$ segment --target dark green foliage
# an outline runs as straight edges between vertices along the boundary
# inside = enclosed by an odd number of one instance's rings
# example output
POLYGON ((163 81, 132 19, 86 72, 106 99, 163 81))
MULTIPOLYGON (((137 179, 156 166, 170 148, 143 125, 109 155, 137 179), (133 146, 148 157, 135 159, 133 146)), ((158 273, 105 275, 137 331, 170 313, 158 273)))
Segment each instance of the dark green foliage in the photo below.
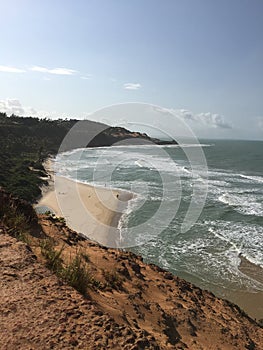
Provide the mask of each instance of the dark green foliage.
POLYGON ((24 213, 17 211, 14 207, 10 206, 1 205, 0 208, 0 223, 6 227, 9 234, 14 237, 26 243, 28 243, 30 229, 30 225, 28 221, 28 219, 24 213))
POLYGON ((56 154, 63 139, 69 130, 76 122, 76 120, 57 120, 43 119, 28 117, 19 117, 14 115, 7 117, 5 113, 0 113, 0 170, 0 185, 8 191, 20 198, 32 202, 41 195, 40 186, 47 182, 40 178, 46 176, 42 163, 45 158, 51 154, 56 154))

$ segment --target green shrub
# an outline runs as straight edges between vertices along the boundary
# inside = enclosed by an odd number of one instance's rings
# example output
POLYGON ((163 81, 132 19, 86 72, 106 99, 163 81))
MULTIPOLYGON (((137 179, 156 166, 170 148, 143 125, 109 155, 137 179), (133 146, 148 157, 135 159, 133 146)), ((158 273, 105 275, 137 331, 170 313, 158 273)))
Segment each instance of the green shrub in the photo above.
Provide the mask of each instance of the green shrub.
POLYGON ((70 285, 82 294, 85 295, 86 291, 91 279, 91 277, 86 265, 81 258, 80 254, 77 254, 73 260, 65 267, 64 268, 62 272, 62 278, 67 281, 69 285, 70 285))

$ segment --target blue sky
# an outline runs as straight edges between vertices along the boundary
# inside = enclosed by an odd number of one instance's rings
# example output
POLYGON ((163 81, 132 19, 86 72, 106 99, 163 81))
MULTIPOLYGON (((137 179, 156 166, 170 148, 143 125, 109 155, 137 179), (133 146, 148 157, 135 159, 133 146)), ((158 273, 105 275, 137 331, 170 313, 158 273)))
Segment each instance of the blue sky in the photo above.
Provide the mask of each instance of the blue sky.
POLYGON ((129 102, 140 102, 158 105, 181 115, 195 130, 198 135, 203 136, 263 139, 263 0, 222 0, 218 1, 202 0, 122 0, 50 1, 12 0, 0 2, 1 21, 0 26, 1 39, 0 72, 0 109, 4 111, 40 115, 82 117, 100 108, 113 104, 129 102))

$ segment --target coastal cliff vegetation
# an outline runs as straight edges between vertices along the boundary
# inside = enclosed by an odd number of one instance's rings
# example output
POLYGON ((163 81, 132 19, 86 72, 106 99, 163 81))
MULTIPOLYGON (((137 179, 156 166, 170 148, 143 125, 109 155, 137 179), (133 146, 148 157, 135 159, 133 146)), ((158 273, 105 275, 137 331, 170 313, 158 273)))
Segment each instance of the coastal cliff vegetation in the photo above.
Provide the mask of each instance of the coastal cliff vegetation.
POLYGON ((29 117, 21 117, 13 115, 9 117, 4 113, 0 113, 0 166, 1 170, 0 177, 0 185, 7 190, 20 198, 33 202, 41 193, 40 186, 46 183, 46 174, 42 164, 43 160, 50 154, 56 154, 60 144, 66 134, 76 121, 74 120, 54 120, 29 117))
MULTIPOLYGON (((73 119, 60 119, 54 120, 46 118, 26 117, 22 117, 14 115, 8 116, 4 113, 0 113, 0 166, 1 170, 0 177, 0 186, 22 199, 24 199, 32 203, 41 195, 40 187, 46 183, 46 174, 42 164, 46 157, 50 155, 56 155, 64 138, 69 131, 79 120, 73 119)), ((109 146, 117 142, 130 139, 142 140, 152 142, 159 144, 168 142, 150 138, 145 134, 137 132, 132 132, 124 128, 116 127, 109 127, 108 125, 87 120, 81 121, 86 129, 84 134, 90 130, 92 135, 96 135, 84 146, 89 147, 109 146)))

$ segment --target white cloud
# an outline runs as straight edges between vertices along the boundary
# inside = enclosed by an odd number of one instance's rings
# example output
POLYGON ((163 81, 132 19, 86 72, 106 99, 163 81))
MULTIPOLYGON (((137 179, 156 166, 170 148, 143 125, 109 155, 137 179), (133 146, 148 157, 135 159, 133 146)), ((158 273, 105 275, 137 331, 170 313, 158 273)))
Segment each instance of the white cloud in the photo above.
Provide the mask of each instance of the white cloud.
POLYGON ((25 71, 25 70, 15 67, 10 66, 0 65, 0 72, 15 73, 24 73, 25 71))
POLYGON ((64 68, 54 68, 50 69, 45 67, 39 66, 34 66, 27 70, 11 66, 1 65, 0 66, 0 72, 13 73, 24 73, 27 71, 32 71, 36 72, 52 74, 59 75, 73 75, 77 73, 77 71, 72 69, 64 68))
POLYGON ((15 99, 8 99, 4 100, 0 100, 0 112, 3 112, 7 114, 8 115, 14 114, 19 115, 24 115, 25 113, 25 111, 21 104, 19 100, 15 99))
POLYGON ((124 89, 129 90, 137 90, 141 88, 141 84, 139 83, 125 83, 123 86, 124 89))
POLYGON ((75 70, 63 68, 57 68, 49 70, 49 73, 53 74, 62 75, 72 75, 76 73, 77 71, 75 70))
POLYGON ((174 111, 177 115, 178 113, 180 117, 187 121, 198 121, 197 118, 197 116, 193 114, 194 113, 190 111, 185 109, 181 109, 177 110, 174 110, 174 111))
POLYGON ((226 122, 224 116, 218 114, 214 114, 209 112, 205 113, 200 113, 196 115, 197 120, 199 119, 201 122, 209 126, 216 127, 214 128, 232 129, 232 125, 231 124, 226 122))
POLYGON ((37 72, 53 74, 58 75, 72 75, 76 73, 77 73, 77 71, 72 69, 64 68, 55 68, 51 69, 44 67, 38 66, 34 66, 29 70, 37 72))
POLYGON ((185 120, 189 120, 196 121, 197 118, 196 117, 191 111, 184 109, 172 109, 154 106, 152 107, 154 111, 159 112, 163 114, 170 115, 175 115, 185 120))
POLYGON ((30 68, 30 70, 44 73, 48 73, 49 71, 47 68, 38 66, 34 66, 30 68))
POLYGON ((6 99, 4 100, 0 100, 0 112, 7 113, 5 114, 10 115, 14 114, 20 116, 35 116, 37 115, 37 111, 34 108, 30 107, 26 107, 22 106, 21 102, 17 99, 6 99))
POLYGON ((159 107, 154 107, 154 110, 165 114, 173 114, 187 121, 195 122, 197 124, 201 124, 215 128, 228 129, 232 129, 232 125, 230 123, 226 122, 224 116, 217 114, 209 112, 204 112, 197 114, 195 114, 189 110, 183 109, 170 109, 159 107))
POLYGON ((43 118, 50 118, 52 119, 65 118, 69 117, 69 115, 65 113, 61 112, 53 111, 35 110, 33 107, 27 106, 23 106, 19 100, 17 99, 6 99, 4 100, 0 100, 0 112, 6 113, 9 116, 13 114, 18 115, 16 116, 30 117, 28 116, 43 118))

